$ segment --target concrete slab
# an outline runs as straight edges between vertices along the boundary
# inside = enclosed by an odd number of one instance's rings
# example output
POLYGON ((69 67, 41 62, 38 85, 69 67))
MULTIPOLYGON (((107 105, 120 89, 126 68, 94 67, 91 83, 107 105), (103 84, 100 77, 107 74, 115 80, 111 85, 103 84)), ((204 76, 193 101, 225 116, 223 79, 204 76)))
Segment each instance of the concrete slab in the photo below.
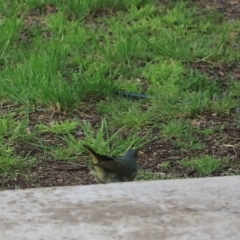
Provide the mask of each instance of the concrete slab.
POLYGON ((96 239, 100 240, 117 239, 156 239, 183 240, 188 239, 193 240, 197 239, 206 240, 211 239, 222 240, 240 240, 240 176, 232 177, 157 181, 122 183, 103 185, 99 185, 68 187, 4 191, 0 192, 0 240, 53 240, 66 239, 77 240, 96 239))

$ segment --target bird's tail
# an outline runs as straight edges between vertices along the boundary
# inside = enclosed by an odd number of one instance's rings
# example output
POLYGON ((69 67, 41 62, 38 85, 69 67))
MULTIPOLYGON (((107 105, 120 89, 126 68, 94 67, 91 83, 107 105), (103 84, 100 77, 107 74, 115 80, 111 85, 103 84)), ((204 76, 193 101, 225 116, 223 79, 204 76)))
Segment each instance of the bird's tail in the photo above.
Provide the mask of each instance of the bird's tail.
POLYGON ((87 150, 91 155, 93 160, 93 164, 98 164, 99 162, 98 154, 91 148, 88 146, 87 145, 83 145, 83 147, 87 149, 87 150))

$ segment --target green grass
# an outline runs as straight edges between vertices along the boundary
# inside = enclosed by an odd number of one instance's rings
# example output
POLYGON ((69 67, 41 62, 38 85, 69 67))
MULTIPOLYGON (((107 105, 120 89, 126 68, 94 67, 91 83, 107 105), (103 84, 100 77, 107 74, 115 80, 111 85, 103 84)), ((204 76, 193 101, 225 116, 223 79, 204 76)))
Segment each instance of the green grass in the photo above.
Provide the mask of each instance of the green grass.
POLYGON ((77 160, 83 151, 84 150, 83 145, 85 144, 97 149, 100 154, 111 155, 116 156, 120 155, 127 149, 131 148, 131 147, 135 148, 143 146, 146 142, 145 137, 139 137, 136 130, 129 131, 130 135, 126 140, 125 137, 125 132, 124 128, 120 128, 116 131, 112 132, 108 125, 107 119, 103 118, 100 125, 98 129, 94 128, 90 123, 86 122, 80 122, 79 120, 71 121, 65 120, 67 121, 59 123, 57 122, 53 123, 50 125, 40 124, 36 126, 37 129, 35 133, 35 141, 28 144, 38 147, 44 151, 48 155, 58 160, 64 160, 66 161, 77 160), (54 146, 46 141, 38 137, 41 133, 47 134, 51 141, 58 144, 54 146), (78 134, 79 131, 80 136, 84 136, 84 139, 79 139, 73 134, 78 134))
POLYGON ((23 170, 28 169, 36 165, 36 159, 31 156, 23 156, 16 154, 14 146, 18 143, 19 140, 24 139, 30 139, 31 137, 26 128, 28 125, 28 121, 24 120, 20 121, 16 119, 11 115, 6 116, 2 116, 0 119, 0 178, 6 179, 15 179, 23 170))
POLYGON ((220 171, 221 167, 223 167, 225 163, 226 165, 227 159, 225 158, 221 159, 217 159, 211 156, 207 155, 205 155, 205 156, 194 159, 183 159, 180 163, 181 165, 185 167, 190 168, 197 171, 201 176, 208 176, 214 173, 215 172, 220 171))
POLYGON ((162 173, 155 173, 148 171, 142 171, 140 170, 136 178, 136 180, 140 181, 153 180, 159 180, 174 179, 175 177, 171 175, 169 175, 162 173))
POLYGON ((79 124, 75 121, 68 121, 68 120, 64 122, 55 122, 53 123, 49 126, 42 124, 37 125, 39 132, 48 132, 56 134, 68 134, 74 131, 78 125, 79 124))
MULTIPOLYGON (((208 73, 194 68, 194 64, 206 64, 214 68, 222 63, 232 64, 239 63, 239 52, 234 48, 234 44, 239 44, 239 39, 235 33, 239 31, 239 21, 229 22, 219 13, 212 9, 199 10, 198 5, 187 1, 171 1, 168 5, 158 4, 154 1, 136 0, 94 0, 70 1, 40 0, 22 1, 9 5, 9 1, 2 0, 0 4, 0 31, 2 36, 0 40, 0 109, 2 117, 0 121, 0 172, 1 176, 7 176, 9 173, 30 167, 33 158, 28 155, 21 156, 14 147, 19 142, 38 147, 55 160, 78 160, 84 152, 82 145, 89 144, 103 154, 119 155, 131 147, 143 147, 150 140, 157 137, 170 141, 176 148, 176 152, 188 152, 192 156, 193 151, 204 151, 208 147, 203 138, 211 137, 214 133, 211 128, 201 129, 192 125, 193 119, 205 114, 214 114, 218 116, 229 116, 239 104, 239 83, 234 78, 227 82, 224 88, 219 84, 218 79, 211 79, 208 73), (114 96, 116 90, 150 95, 148 99, 135 101, 114 96), (57 6, 58 12, 46 12, 46 6, 57 6), (32 114, 44 117, 31 123, 32 114), (48 120, 57 114, 65 117, 54 120, 48 120), (99 116, 95 122, 88 120, 99 116), (38 8, 38 14, 33 10, 38 8)), ((195 169, 204 176, 210 174, 219 168, 216 161, 209 156, 197 164, 183 165, 195 169)), ((138 179, 161 179, 162 177, 144 173, 138 179)))
POLYGON ((191 121, 184 121, 180 119, 178 120, 172 120, 169 122, 162 125, 162 135, 166 138, 172 139, 179 148, 185 150, 183 151, 190 150, 194 150, 203 149, 206 147, 204 143, 203 144, 197 135, 198 129, 191 125, 191 121))

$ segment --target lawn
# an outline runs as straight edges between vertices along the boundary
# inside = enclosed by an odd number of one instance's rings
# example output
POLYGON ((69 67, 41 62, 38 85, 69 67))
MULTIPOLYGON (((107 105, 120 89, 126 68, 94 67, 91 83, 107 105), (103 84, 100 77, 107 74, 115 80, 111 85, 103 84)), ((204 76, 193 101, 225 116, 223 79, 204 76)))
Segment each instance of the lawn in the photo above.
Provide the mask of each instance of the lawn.
POLYGON ((87 144, 100 153, 120 157, 128 148, 139 148, 138 162, 140 167, 136 180, 170 179, 215 176, 238 175, 240 171, 239 153, 240 149, 240 34, 240 18, 231 19, 213 7, 205 7, 193 1, 121 0, 90 0, 72 1, 40 0, 16 1, 0 0, 0 7, 0 181, 0 188, 5 189, 90 184, 97 183, 89 173, 91 158, 82 146, 87 144))

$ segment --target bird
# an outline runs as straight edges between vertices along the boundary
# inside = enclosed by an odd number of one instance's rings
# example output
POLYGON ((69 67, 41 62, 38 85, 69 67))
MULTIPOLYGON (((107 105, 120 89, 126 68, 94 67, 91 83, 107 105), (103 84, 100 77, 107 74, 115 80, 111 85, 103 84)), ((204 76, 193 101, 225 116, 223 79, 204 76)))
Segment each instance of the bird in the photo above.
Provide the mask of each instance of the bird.
POLYGON ((91 173, 96 179, 98 181, 101 183, 122 182, 129 181, 133 181, 137 174, 138 167, 136 162, 138 150, 136 149, 129 149, 122 157, 116 158, 104 155, 102 155, 96 152, 90 147, 86 145, 82 146, 89 152, 92 157, 93 161, 92 162, 92 168, 91 173))

